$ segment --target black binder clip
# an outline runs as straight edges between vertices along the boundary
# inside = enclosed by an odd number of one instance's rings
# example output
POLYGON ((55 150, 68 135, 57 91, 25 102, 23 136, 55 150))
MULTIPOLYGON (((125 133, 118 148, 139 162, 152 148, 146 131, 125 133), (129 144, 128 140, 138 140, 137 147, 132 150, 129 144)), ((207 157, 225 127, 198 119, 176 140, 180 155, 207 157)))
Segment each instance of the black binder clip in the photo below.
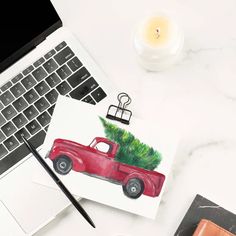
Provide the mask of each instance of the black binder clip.
POLYGON ((127 94, 123 92, 119 94, 118 94, 117 98, 119 102, 118 106, 112 105, 109 106, 107 113, 106 118, 113 120, 119 121, 122 123, 127 124, 129 125, 132 114, 133 113, 129 110, 125 108, 131 103, 131 99, 128 94, 127 94))

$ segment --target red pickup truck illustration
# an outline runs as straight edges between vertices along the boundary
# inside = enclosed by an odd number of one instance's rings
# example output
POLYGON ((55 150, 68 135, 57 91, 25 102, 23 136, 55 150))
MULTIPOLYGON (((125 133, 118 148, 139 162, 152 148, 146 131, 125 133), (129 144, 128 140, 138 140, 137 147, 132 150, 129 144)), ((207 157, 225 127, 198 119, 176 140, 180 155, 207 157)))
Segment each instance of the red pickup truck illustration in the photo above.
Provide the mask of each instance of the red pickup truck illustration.
POLYGON ((138 167, 129 165, 117 161, 114 159, 119 148, 119 145, 103 137, 97 137, 87 146, 69 140, 59 139, 55 140, 48 156, 53 162, 53 166, 56 172, 62 175, 68 174, 72 169, 77 172, 80 172, 109 181, 113 183, 117 183, 122 185, 124 194, 130 198, 137 199, 143 194, 152 197, 157 197, 160 193, 165 179, 164 175, 155 171, 146 170, 138 167))

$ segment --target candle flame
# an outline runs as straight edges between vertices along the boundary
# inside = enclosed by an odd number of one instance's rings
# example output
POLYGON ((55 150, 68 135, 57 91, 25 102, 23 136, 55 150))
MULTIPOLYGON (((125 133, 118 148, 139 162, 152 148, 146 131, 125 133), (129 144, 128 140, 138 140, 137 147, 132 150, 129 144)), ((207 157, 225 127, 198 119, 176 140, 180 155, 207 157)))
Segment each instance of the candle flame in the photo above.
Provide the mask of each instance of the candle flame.
POLYGON ((160 29, 158 28, 156 29, 157 37, 158 39, 160 36, 160 29))
POLYGON ((170 21, 167 17, 163 16, 159 16, 157 17, 153 17, 148 20, 145 25, 143 33, 144 33, 144 38, 147 44, 148 44, 151 46, 160 46, 166 44, 167 44, 170 39, 170 21))

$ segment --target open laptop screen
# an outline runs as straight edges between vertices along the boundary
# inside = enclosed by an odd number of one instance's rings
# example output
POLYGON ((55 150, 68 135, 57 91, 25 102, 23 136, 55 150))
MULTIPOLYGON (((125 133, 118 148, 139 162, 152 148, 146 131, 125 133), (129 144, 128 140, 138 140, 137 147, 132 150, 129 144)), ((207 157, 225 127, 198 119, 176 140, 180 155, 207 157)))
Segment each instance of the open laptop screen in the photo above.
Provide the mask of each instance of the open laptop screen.
POLYGON ((51 3, 50 0, 30 0, 32 1, 24 0, 17 1, 3 0, 0 5, 0 72, 1 72, 25 54, 41 42, 48 35, 56 29, 61 26, 61 22, 59 17, 56 12, 51 3))

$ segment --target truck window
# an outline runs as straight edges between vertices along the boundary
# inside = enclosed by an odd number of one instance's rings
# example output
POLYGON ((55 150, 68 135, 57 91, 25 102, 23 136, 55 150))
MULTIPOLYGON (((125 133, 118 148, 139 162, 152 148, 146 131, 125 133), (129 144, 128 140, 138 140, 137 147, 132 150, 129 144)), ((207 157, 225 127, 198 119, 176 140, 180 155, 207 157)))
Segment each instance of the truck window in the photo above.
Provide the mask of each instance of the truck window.
POLYGON ((106 143, 102 142, 100 142, 96 144, 95 149, 96 149, 102 152, 107 153, 110 151, 110 145, 106 143))

